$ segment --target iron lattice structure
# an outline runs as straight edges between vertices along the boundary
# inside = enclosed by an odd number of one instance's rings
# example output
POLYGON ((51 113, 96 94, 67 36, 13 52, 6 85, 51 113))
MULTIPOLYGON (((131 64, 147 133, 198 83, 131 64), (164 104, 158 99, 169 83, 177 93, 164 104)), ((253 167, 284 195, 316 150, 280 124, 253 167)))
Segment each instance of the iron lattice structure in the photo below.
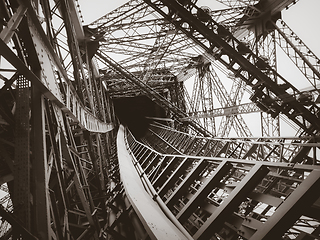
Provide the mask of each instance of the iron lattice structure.
POLYGON ((320 204, 319 132, 320 127, 317 83, 320 79, 320 60, 281 18, 281 10, 290 8, 297 0, 217 0, 224 8, 213 10, 196 0, 131 0, 87 26, 82 25, 77 4, 74 0, 0 0, 0 52, 1 60, 0 77, 2 81, 0 92, 0 239, 236 239, 318 239, 320 235, 320 204), (277 70, 277 52, 281 48, 305 78, 300 84, 286 80, 277 70), (259 115, 259 136, 255 136, 251 124, 243 114, 259 115), (292 127, 293 137, 282 137, 279 122, 285 122, 292 127))

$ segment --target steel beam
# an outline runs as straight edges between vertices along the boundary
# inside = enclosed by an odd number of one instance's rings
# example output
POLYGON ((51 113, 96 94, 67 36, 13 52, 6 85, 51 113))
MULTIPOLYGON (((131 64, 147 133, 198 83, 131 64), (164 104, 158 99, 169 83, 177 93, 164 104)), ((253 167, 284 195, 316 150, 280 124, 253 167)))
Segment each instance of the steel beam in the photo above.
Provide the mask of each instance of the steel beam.
POLYGON ((204 10, 193 4, 187 7, 183 6, 176 1, 164 0, 157 1, 153 0, 143 0, 152 7, 164 17, 170 21, 179 29, 222 64, 233 72, 235 76, 240 78, 248 85, 254 89, 261 84, 269 91, 263 91, 264 99, 268 106, 265 106, 265 111, 272 110, 281 111, 306 132, 311 135, 320 131, 320 125, 315 112, 320 111, 318 106, 313 103, 312 108, 307 108, 297 101, 294 95, 299 95, 299 91, 273 69, 264 61, 248 49, 248 55, 244 56, 236 49, 241 43, 225 28, 216 22, 207 14, 207 21, 202 21, 193 14, 194 11, 200 12, 204 10), (266 69, 276 75, 278 80, 272 79, 265 73, 266 69), (290 88, 286 89, 279 87, 280 79, 281 83, 285 84, 290 88), (280 102, 275 101, 276 97, 280 102), (294 91, 291 93, 287 90, 294 91))
POLYGON ((222 161, 212 174, 204 183, 192 197, 176 216, 178 220, 182 223, 184 223, 197 208, 202 202, 204 202, 207 197, 207 195, 211 192, 213 188, 219 184, 221 180, 229 171, 232 167, 232 166, 233 165, 226 161, 222 161))
POLYGON ((27 9, 25 6, 21 6, 21 4, 15 13, 14 13, 7 24, 7 26, 1 31, 0 35, 0 39, 1 39, 6 43, 8 43, 17 29, 20 23, 25 15, 27 9))
POLYGON ((77 122, 84 128, 93 132, 102 132, 104 133, 112 130, 113 127, 112 124, 104 123, 92 115, 80 102, 76 96, 76 94, 72 96, 68 95, 69 99, 74 100, 73 104, 78 107, 74 107, 73 110, 68 109, 61 101, 61 99, 56 97, 56 95, 52 93, 51 88, 43 83, 16 55, 1 39, 0 42, 0 54, 17 69, 25 76, 34 84, 35 84, 46 97, 54 102, 67 113, 71 117, 77 122))
MULTIPOLYGON (((166 180, 170 177, 171 173, 178 169, 176 168, 182 166, 179 164, 177 165, 181 159, 181 157, 175 156, 173 156, 170 161, 164 168, 162 172, 158 174, 157 178, 154 180, 153 185, 156 190, 159 186, 159 188, 165 184, 166 180)), ((187 159, 184 157, 182 157, 183 159, 181 162, 185 161, 187 159)))
MULTIPOLYGON (((185 117, 188 115, 180 109, 178 108, 165 98, 159 94, 149 86, 135 76, 124 68, 124 67, 120 65, 114 60, 100 51, 96 54, 114 69, 121 74, 129 81, 136 85, 151 99, 155 101, 162 107, 166 108, 179 117, 185 117)), ((206 136, 211 136, 213 135, 197 123, 193 121, 190 121, 189 124, 191 126, 197 131, 203 135, 206 136)))
POLYGON ((48 161, 47 157, 47 153, 45 125, 46 125, 44 111, 45 108, 43 96, 37 88, 33 86, 32 89, 32 128, 33 150, 32 148, 33 156, 32 162, 34 189, 33 187, 34 205, 34 210, 35 216, 34 227, 38 237, 42 240, 49 239, 51 238, 51 226, 49 192, 48 188, 49 180, 48 161))
MULTIPOLYGON (((83 170, 81 165, 76 165, 75 161, 70 152, 64 135, 61 132, 62 147, 62 151, 63 155, 66 160, 71 165, 71 169, 74 171, 73 178, 77 194, 79 198, 85 214, 90 227, 93 229, 93 239, 98 239, 98 233, 99 229, 98 229, 96 224, 97 224, 94 220, 93 208, 92 203, 90 197, 90 192, 86 191, 87 184, 86 183, 85 187, 82 181, 86 182, 87 180, 83 174, 83 170)), ((58 171, 62 172, 61 169, 58 171)))
POLYGON ((17 103, 15 118, 15 143, 14 166, 14 185, 13 200, 14 210, 16 217, 20 219, 23 225, 27 230, 31 231, 31 203, 30 174, 31 163, 30 162, 30 125, 29 121, 30 101, 29 103, 30 95, 30 89, 29 82, 23 75, 19 75, 17 82, 17 103))
POLYGON ((313 204, 319 197, 318 191, 320 187, 320 170, 313 170, 309 175, 297 188, 294 192, 292 192, 278 208, 276 212, 270 217, 263 227, 258 229, 256 233, 250 239, 254 240, 258 240, 277 239, 281 238, 287 229, 289 229, 302 214, 313 205, 313 204))
POLYGON ((234 115, 251 113, 255 112, 259 112, 263 111, 261 109, 257 107, 255 103, 245 103, 247 104, 242 104, 235 106, 220 108, 218 108, 204 112, 203 111, 199 111, 195 113, 190 113, 190 116, 180 119, 183 121, 190 119, 195 119, 212 117, 225 116, 230 116, 234 115))
POLYGON ((128 198, 132 206, 149 235, 150 239, 189 239, 170 221, 169 221, 157 204, 154 201, 151 196, 147 194, 138 174, 134 167, 132 158, 129 154, 126 148, 125 142, 125 138, 124 127, 120 125, 117 142, 119 164, 120 172, 125 191, 128 198))
MULTIPOLYGON (((36 240, 38 240, 38 238, 31 233, 30 230, 26 229, 21 223, 20 219, 19 219, 11 213, 5 210, 3 206, 1 204, 0 206, 0 216, 10 223, 15 230, 16 231, 20 232, 25 239, 36 240)), ((10 234, 10 229, 9 232, 10 234)))
POLYGON ((193 237, 196 239, 209 239, 214 233, 219 231, 223 227, 224 223, 228 218, 236 209, 240 204, 248 195, 260 182, 266 175, 269 171, 269 169, 261 164, 257 163, 247 174, 231 193, 213 213, 198 230, 193 237))
MULTIPOLYGON (((189 173, 169 197, 165 202, 169 209, 172 209, 175 203, 180 199, 182 195, 184 195, 187 190, 194 181, 205 168, 208 164, 207 160, 201 159, 198 163, 189 173)), ((168 180, 159 192, 159 195, 165 194, 167 189, 169 190, 172 185, 170 187, 168 183, 173 182, 172 179, 176 178, 177 179, 181 176, 181 172, 179 167, 175 172, 168 180)), ((192 159, 189 163, 190 165, 191 163, 192 159)))

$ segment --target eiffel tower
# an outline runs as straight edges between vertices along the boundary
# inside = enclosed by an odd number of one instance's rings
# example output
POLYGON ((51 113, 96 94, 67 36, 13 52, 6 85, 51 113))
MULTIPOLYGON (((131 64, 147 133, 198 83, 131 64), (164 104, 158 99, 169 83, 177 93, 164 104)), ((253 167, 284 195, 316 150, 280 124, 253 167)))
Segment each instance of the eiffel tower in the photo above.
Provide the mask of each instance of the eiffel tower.
MULTIPOLYGON (((0 239, 57 239, 62 240, 99 239, 174 239, 251 240, 288 239, 311 240, 320 238, 320 181, 319 152, 320 110, 319 101, 320 59, 286 23, 282 12, 298 6, 303 1, 291 0, 212 0, 209 6, 203 6, 202 0, 131 0, 88 25, 83 25, 81 7, 78 0, 0 0, 0 163, 0 239), (281 70, 280 51, 296 70, 299 81, 287 79, 281 70)), ((297 22, 304 21, 297 16, 297 22)))

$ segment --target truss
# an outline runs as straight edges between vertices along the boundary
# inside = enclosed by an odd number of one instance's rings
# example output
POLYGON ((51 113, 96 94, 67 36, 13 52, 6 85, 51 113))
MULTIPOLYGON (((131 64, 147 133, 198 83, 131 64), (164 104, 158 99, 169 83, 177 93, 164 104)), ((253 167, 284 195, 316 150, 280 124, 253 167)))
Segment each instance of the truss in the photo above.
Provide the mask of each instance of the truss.
POLYGON ((317 83, 320 78, 319 59, 280 17, 281 11, 297 2, 292 0, 274 1, 273 7, 266 1, 229 0, 217 2, 225 4, 225 9, 215 10, 198 6, 198 0, 132 0, 87 26, 82 25, 78 3, 72 0, 0 0, 0 200, 0 239, 7 239, 218 239, 319 239, 319 133, 320 127, 317 83), (113 105, 118 99, 133 99, 142 96, 147 97, 165 113, 163 117, 149 116, 146 134, 138 140, 122 125, 113 105), (301 84, 308 89, 302 90, 277 72, 277 46, 289 57, 305 78, 301 84), (261 113, 261 136, 255 137, 246 116, 261 113), (286 121, 293 127, 295 137, 280 137, 279 121, 286 121))

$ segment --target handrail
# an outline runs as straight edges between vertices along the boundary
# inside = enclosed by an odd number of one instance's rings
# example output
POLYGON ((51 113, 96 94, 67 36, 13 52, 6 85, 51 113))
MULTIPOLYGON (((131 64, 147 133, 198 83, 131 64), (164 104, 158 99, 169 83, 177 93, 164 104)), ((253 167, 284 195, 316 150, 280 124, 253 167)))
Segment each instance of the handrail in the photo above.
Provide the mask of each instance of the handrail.
POLYGON ((125 128, 121 125, 119 128, 117 139, 118 157, 121 180, 122 180, 126 195, 149 235, 150 239, 192 239, 192 238, 168 209, 162 209, 166 208, 163 202, 155 195, 155 191, 148 180, 144 178, 141 180, 139 175, 134 166, 136 161, 133 156, 128 150, 127 143, 125 137, 125 128), (145 189, 145 185, 152 195, 150 196, 145 189), (171 221, 168 221, 168 215, 171 221), (157 203, 153 201, 157 199, 157 203))
MULTIPOLYGON (((231 230, 233 236, 237 234, 248 239, 263 239, 263 237, 253 238, 258 234, 280 234, 271 227, 265 229, 265 224, 280 227, 283 223, 283 215, 294 211, 295 217, 294 219, 287 215, 286 222, 290 222, 287 226, 288 230, 282 227, 281 234, 296 228, 299 224, 297 220, 301 214, 309 217, 313 216, 308 208, 317 208, 318 204, 316 200, 319 198, 319 193, 311 199, 309 205, 301 205, 300 198, 310 199, 303 194, 314 194, 316 186, 319 186, 320 166, 313 165, 250 160, 221 157, 195 156, 160 153, 136 140, 131 133, 127 130, 127 140, 131 155, 135 159, 134 164, 139 175, 145 184, 147 190, 155 200, 160 199, 164 202, 168 209, 174 213, 175 217, 192 235, 196 239, 208 239, 219 232, 222 227, 232 225, 237 221, 231 230), (248 227, 254 231, 242 231, 248 227), (270 209, 271 216, 267 214, 270 209), (266 211, 260 210, 266 207, 266 211)), ((310 217, 311 221, 319 222, 318 217, 310 217)))

